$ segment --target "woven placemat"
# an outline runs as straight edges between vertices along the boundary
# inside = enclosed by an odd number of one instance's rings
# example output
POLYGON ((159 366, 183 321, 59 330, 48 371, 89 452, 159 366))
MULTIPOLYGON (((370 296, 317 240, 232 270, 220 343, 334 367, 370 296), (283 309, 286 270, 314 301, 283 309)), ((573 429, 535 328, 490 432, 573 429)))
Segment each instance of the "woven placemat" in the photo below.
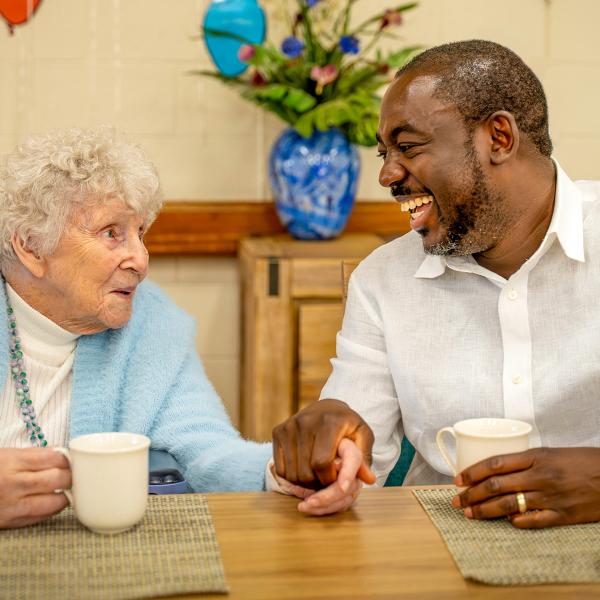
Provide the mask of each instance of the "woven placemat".
POLYGON ((184 494, 171 496, 149 496, 146 514, 140 523, 125 533, 110 535, 93 534, 78 522, 71 507, 41 524, 18 529, 0 531, 0 595, 3 600, 121 600, 185 594, 228 591, 211 516, 204 496, 184 494))
POLYGON ((524 530, 515 528, 506 518, 482 521, 468 519, 458 510, 452 507, 451 502, 457 490, 447 489, 443 490, 417 490, 413 492, 439 531, 463 577, 487 584, 500 585, 530 585, 552 583, 583 583, 600 582, 600 523, 594 523, 536 530, 524 530))

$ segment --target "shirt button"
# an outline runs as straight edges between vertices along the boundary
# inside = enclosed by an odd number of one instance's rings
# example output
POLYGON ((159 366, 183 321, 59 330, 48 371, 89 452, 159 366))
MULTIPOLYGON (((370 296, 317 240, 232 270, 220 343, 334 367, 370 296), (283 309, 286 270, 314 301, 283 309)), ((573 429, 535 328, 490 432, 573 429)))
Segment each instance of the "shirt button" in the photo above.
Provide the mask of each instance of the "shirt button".
POLYGON ((515 290, 511 290, 508 294, 508 298, 511 300, 516 300, 518 296, 517 292, 515 290))
POLYGON ((522 376, 518 375, 514 375, 512 379, 512 381, 516 384, 520 384, 523 380, 522 376))

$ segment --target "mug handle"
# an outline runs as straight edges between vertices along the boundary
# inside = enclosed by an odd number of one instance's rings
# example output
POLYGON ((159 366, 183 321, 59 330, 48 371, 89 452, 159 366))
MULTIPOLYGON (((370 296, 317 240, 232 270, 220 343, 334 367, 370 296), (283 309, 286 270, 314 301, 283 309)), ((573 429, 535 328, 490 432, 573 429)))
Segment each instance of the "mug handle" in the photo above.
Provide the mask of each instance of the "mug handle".
MULTIPOLYGON (((61 447, 54 447, 53 450, 62 454, 67 458, 70 467, 72 467, 72 461, 70 452, 68 449, 61 447)), ((74 499, 71 490, 64 489, 62 490, 57 490, 65 494, 70 504, 74 507, 74 499)))
POLYGON ((447 450, 443 439, 444 433, 448 433, 452 435, 456 441, 455 430, 451 427, 447 427, 442 429, 437 433, 436 440, 437 445, 442 456, 450 468, 454 476, 458 475, 458 470, 456 465, 450 456, 447 450))

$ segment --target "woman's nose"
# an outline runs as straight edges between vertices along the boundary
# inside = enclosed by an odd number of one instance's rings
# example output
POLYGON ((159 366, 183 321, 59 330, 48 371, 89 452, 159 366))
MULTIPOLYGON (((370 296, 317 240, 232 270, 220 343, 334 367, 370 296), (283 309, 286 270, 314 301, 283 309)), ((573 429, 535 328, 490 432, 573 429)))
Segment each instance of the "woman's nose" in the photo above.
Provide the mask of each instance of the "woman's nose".
POLYGON ((129 255, 126 260, 121 264, 122 268, 129 268, 140 274, 145 274, 148 269, 149 255, 142 239, 136 237, 129 242, 129 255))

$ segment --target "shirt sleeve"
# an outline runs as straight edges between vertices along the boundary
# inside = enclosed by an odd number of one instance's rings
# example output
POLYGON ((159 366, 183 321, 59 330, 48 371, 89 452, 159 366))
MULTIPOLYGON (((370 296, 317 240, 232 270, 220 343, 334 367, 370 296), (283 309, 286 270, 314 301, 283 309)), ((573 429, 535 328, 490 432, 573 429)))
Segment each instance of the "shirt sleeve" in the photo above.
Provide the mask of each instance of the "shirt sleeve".
POLYGON ((363 418, 371 428, 375 437, 372 469, 377 478, 377 485, 382 486, 399 458, 403 433, 400 406, 391 372, 388 358, 383 324, 378 314, 377 308, 360 290, 355 271, 350 280, 342 331, 337 334, 336 342, 337 358, 332 358, 333 371, 321 393, 320 399, 332 398, 345 402, 363 418))

